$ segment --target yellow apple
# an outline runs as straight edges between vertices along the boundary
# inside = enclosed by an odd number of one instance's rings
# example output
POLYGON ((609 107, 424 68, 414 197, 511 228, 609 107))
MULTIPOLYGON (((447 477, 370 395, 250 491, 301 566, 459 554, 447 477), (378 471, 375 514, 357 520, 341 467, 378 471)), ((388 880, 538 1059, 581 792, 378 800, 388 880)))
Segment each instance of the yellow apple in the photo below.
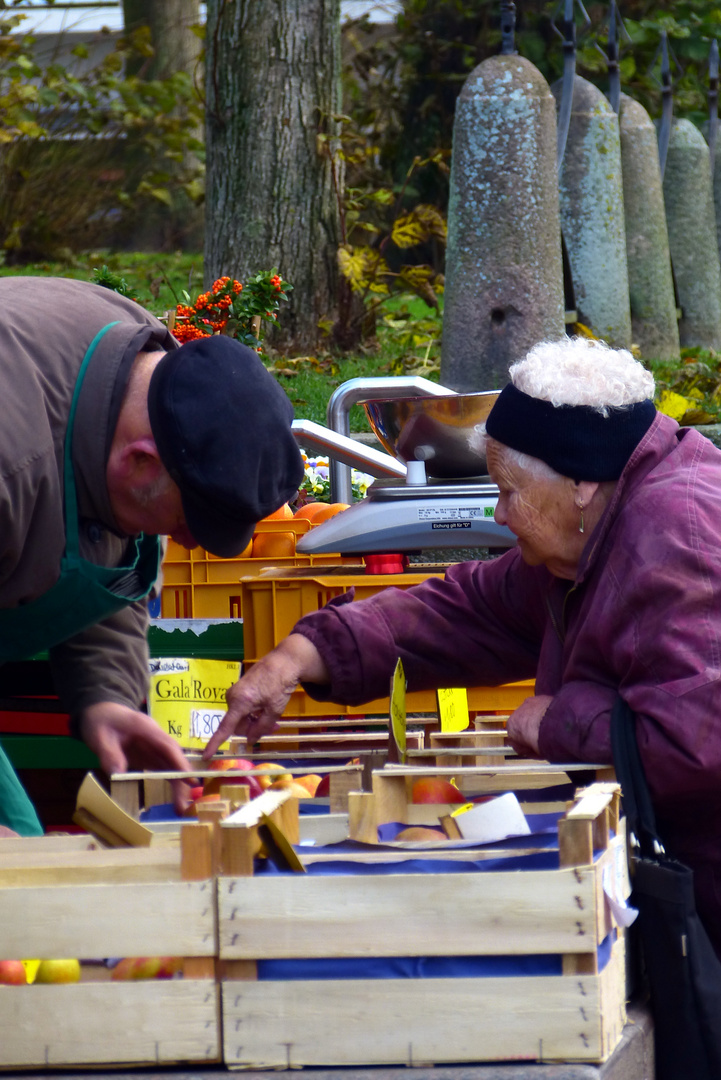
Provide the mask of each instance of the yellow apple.
POLYGON ((292 775, 286 772, 281 764, 270 762, 258 764, 257 769, 265 769, 272 770, 279 775, 275 776, 269 775, 258 775, 257 779, 262 789, 268 789, 272 784, 275 788, 289 785, 293 780, 292 775))
POLYGON ((80 981, 80 962, 76 959, 45 959, 40 962, 35 979, 35 983, 55 984, 60 983, 74 983, 80 981))

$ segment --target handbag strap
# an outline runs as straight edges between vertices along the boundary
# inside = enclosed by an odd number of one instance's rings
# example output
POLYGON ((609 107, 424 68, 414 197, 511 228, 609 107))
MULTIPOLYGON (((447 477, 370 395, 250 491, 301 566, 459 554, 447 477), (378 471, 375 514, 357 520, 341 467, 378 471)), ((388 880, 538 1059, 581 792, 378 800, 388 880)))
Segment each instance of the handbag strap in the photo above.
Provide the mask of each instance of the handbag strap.
POLYGON ((635 837, 642 854, 646 856, 656 856, 664 850, 657 831, 654 811, 636 737, 636 717, 625 700, 619 695, 614 704, 611 715, 611 743, 616 776, 621 786, 625 812, 630 832, 635 837))

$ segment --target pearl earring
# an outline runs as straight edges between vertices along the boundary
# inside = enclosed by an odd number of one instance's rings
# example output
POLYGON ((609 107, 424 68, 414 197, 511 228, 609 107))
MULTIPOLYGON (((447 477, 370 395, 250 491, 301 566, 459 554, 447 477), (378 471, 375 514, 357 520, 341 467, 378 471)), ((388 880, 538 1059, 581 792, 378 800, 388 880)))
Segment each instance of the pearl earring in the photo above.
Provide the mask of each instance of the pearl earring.
POLYGON ((583 515, 584 507, 584 503, 578 504, 580 511, 580 518, 579 533, 583 534, 585 532, 584 525, 584 513, 583 515))

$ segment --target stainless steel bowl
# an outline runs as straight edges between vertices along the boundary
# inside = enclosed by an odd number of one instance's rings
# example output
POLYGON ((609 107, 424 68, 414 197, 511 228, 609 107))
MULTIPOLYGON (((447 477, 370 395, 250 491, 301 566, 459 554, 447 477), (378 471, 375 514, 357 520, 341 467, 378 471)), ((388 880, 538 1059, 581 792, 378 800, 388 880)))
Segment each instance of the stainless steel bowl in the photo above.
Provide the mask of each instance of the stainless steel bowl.
POLYGON ((484 443, 481 428, 501 391, 489 391, 470 394, 378 400, 365 403, 365 410, 374 433, 388 453, 405 462, 416 460, 425 461, 427 475, 437 478, 457 478, 486 475, 487 470, 484 443))

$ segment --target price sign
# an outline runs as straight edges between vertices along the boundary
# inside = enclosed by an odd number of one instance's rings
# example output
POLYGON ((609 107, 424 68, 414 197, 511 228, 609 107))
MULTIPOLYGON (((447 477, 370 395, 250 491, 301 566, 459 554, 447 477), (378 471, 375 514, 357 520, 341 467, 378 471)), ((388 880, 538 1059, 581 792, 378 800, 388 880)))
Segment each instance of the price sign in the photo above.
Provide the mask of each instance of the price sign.
POLYGON ((390 733, 391 739, 397 749, 397 755, 400 763, 405 763, 406 759, 406 681, 402 662, 399 658, 391 680, 390 695, 390 733))
POLYGON ((185 748, 203 749, 220 724, 226 711, 226 692, 240 677, 240 663, 201 659, 181 659, 163 658, 152 662, 150 684, 149 713, 162 729, 175 738, 185 748))
POLYGON ((438 713, 442 732, 457 732, 465 730, 469 726, 470 720, 468 706, 467 690, 463 688, 447 688, 437 690, 438 713))

